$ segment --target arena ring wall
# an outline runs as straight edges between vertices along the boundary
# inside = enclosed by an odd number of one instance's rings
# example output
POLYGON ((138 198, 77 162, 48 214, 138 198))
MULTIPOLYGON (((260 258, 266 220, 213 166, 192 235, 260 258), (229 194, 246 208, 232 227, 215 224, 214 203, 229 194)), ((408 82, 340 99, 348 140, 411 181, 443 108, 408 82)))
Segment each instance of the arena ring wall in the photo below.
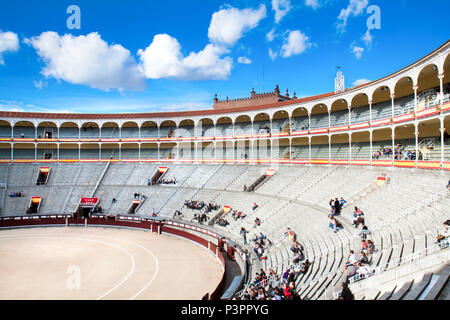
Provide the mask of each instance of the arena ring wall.
POLYGON ((4 240, 1 247, 5 257, 10 256, 20 261, 6 261, 5 270, 15 270, 11 273, 5 272, 5 277, 0 282, 4 288, 0 299, 94 299, 98 300, 103 299, 219 299, 225 285, 225 262, 222 251, 227 249, 227 254, 244 259, 236 246, 228 248, 225 239, 218 241, 219 235, 211 231, 187 224, 168 221, 159 221, 135 217, 119 217, 96 216, 86 219, 77 219, 64 215, 0 217, 0 240, 4 240), (83 275, 80 288, 69 288, 70 272, 64 268, 72 266, 79 267, 83 275), (131 271, 123 278, 119 277, 126 269, 127 254, 131 260, 131 271), (190 245, 184 245, 187 241, 208 250, 199 252, 190 245), (75 261, 82 261, 84 257, 88 262, 81 266, 73 265, 75 261), (28 262, 26 271, 20 263, 24 258, 28 262), (141 234, 130 230, 141 230, 150 232, 141 234), (30 270, 32 266, 43 267, 39 270, 30 270), (129 230, 124 238, 120 230, 129 230), (202 252, 210 252, 214 258, 210 258, 202 252), (52 277, 54 273, 62 274, 61 278, 52 277), (181 241, 172 240, 173 236, 181 241), (141 252, 136 253, 136 246, 141 252), (51 265, 50 271, 45 266, 51 265), (209 292, 202 291, 209 287, 209 292), (179 259, 173 256, 174 252, 179 259))

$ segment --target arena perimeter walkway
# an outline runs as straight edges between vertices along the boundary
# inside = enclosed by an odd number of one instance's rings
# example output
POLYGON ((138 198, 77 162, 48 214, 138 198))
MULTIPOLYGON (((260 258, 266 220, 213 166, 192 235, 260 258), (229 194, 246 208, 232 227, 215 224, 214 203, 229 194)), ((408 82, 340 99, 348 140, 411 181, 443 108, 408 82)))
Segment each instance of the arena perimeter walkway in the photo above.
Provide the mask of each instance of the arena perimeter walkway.
POLYGON ((222 268, 217 259, 205 249, 191 242, 174 237, 136 230, 94 227, 48 227, 7 230, 0 231, 0 299, 37 299, 42 300, 53 299, 57 300, 80 299, 92 300, 97 299, 146 299, 155 300, 200 299, 207 292, 212 292, 221 280, 222 268))

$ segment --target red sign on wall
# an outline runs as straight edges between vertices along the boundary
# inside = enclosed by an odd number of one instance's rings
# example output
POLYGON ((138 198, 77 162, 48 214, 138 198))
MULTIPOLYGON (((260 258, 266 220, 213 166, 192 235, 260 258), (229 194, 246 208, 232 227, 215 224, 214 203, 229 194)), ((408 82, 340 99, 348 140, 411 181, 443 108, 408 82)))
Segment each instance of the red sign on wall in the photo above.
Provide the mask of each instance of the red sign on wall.
POLYGON ((85 206, 95 206, 98 202, 98 198, 91 198, 83 197, 82 196, 80 205, 85 206))

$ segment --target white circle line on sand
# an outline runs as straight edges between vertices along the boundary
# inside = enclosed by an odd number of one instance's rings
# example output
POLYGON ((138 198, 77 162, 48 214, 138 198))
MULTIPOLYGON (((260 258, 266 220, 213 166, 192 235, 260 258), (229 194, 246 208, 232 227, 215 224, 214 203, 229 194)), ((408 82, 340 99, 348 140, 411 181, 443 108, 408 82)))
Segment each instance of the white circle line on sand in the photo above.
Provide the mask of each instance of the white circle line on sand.
MULTIPOLYGON (((156 277, 158 273, 159 269, 159 262, 157 258, 154 253, 147 248, 143 246, 130 241, 125 240, 121 239, 115 239, 113 240, 118 241, 126 243, 133 245, 142 249, 151 255, 155 262, 156 268, 156 269, 151 279, 146 284, 143 288, 139 290, 136 294, 132 296, 129 300, 133 300, 134 299, 138 296, 146 289, 149 287, 156 277)), ((28 234, 32 236, 34 235, 37 236, 49 236, 64 237, 64 235, 60 234, 28 234)), ((88 235, 91 237, 101 238, 106 239, 111 239, 109 238, 104 236, 96 235, 88 235)), ((0 239, 7 236, 0 235, 0 239)), ((80 235, 79 238, 83 238, 80 235)))
POLYGON ((92 242, 100 243, 117 249, 121 250, 126 253, 129 257, 131 261, 131 266, 130 270, 126 276, 109 290, 104 293, 94 300, 99 300, 101 299, 115 290, 125 282, 133 273, 135 269, 135 260, 132 254, 127 250, 119 246, 105 242, 105 241, 91 239, 80 237, 70 237, 63 235, 52 235, 54 234, 47 235, 33 234, 31 235, 25 235, 21 237, 15 236, 0 236, 0 240, 24 240, 27 238, 34 238, 32 239, 41 238, 55 238, 55 236, 62 239, 81 240, 92 242))

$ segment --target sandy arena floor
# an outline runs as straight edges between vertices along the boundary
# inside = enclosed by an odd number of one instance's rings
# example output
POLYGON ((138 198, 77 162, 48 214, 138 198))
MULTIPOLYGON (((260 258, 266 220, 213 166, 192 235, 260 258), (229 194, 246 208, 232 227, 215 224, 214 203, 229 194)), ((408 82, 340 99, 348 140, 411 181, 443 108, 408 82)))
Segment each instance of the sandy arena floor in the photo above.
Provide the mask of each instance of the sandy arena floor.
POLYGON ((174 237, 136 230, 94 227, 48 227, 8 230, 0 230, 0 299, 31 299, 48 300, 84 299, 88 300, 101 299, 111 300, 142 299, 157 300, 200 299, 207 292, 212 292, 221 280, 222 267, 216 258, 206 250, 191 242, 174 237))

